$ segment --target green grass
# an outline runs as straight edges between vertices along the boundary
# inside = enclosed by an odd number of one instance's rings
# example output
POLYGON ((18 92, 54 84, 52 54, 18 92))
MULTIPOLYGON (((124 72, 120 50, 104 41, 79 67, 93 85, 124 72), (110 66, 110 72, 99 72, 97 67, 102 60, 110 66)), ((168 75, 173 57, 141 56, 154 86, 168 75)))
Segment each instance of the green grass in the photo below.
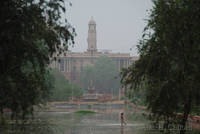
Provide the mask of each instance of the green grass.
POLYGON ((83 114, 92 114, 97 113, 93 111, 81 110, 82 111, 78 111, 74 113, 83 114))

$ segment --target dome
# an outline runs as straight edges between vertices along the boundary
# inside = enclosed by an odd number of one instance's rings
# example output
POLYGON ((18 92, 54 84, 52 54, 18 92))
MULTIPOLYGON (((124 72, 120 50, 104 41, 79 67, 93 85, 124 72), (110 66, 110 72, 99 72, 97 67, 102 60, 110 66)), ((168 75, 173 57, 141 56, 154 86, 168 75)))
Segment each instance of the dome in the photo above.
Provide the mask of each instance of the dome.
POLYGON ((96 25, 96 23, 93 18, 92 16, 90 22, 89 20, 89 25, 93 25, 91 24, 96 25))

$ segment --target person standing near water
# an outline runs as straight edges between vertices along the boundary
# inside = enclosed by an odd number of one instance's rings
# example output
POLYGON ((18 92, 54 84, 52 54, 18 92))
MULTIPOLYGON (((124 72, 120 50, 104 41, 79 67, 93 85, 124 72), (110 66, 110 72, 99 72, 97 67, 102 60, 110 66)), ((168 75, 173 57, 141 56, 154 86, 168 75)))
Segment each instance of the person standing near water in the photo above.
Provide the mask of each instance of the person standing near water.
POLYGON ((125 122, 124 113, 122 112, 120 116, 121 121, 121 125, 122 127, 125 123, 125 125, 128 123, 125 122))

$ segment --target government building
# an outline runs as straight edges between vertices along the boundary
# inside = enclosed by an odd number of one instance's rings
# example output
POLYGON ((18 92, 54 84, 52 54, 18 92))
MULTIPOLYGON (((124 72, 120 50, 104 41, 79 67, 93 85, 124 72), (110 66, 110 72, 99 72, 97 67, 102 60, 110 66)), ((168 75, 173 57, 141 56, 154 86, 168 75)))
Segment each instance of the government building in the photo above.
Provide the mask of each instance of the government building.
POLYGON ((93 64, 99 57, 104 56, 108 57, 115 61, 116 61, 119 73, 122 68, 126 68, 136 61, 139 58, 130 56, 130 53, 113 53, 109 51, 98 51, 97 44, 96 23, 92 17, 88 25, 88 36, 87 40, 88 46, 87 50, 84 52, 75 52, 67 51, 65 55, 62 55, 58 57, 57 58, 61 59, 58 61, 53 61, 51 65, 51 67, 56 68, 58 68, 68 79, 69 80, 74 83, 80 83, 80 76, 84 66, 90 65, 94 65, 93 64))

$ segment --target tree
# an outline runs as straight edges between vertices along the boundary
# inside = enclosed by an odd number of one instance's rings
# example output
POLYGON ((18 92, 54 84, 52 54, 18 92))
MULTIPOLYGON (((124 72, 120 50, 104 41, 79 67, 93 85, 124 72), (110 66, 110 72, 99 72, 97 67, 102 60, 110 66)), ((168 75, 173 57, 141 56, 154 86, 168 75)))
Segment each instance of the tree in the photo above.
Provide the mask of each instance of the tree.
POLYGON ((127 96, 130 101, 135 104, 138 105, 146 106, 146 97, 145 99, 146 95, 146 88, 145 84, 147 83, 144 82, 139 88, 138 86, 136 90, 128 90, 125 92, 125 96, 127 96))
POLYGON ((199 87, 200 87, 198 79, 200 78, 200 73, 199 69, 200 65, 200 50, 199 43, 200 39, 199 24, 200 18, 198 17, 200 14, 199 10, 200 4, 197 0, 155 0, 153 9, 151 11, 149 20, 144 32, 143 39, 138 46, 140 58, 136 63, 122 73, 123 76, 122 83, 130 86, 134 89, 141 85, 142 81, 147 81, 146 91, 147 91, 146 99, 149 107, 153 113, 158 115, 157 117, 163 116, 167 127, 172 119, 176 119, 176 113, 181 111, 183 115, 179 123, 182 125, 181 134, 185 134, 185 127, 188 116, 190 113, 193 106, 199 104, 199 100, 200 92, 199 87))
POLYGON ((49 100, 52 101, 67 101, 70 99, 68 98, 74 96, 72 97, 80 98, 82 96, 83 92, 83 90, 79 87, 70 83, 61 72, 55 69, 52 69, 50 72, 51 75, 53 76, 54 80, 53 79, 54 83, 54 87, 52 91, 51 90, 51 94, 49 100))
POLYGON ((7 0, 1 2, 0 7, 0 20, 1 18, 0 27, 1 28, 0 35, 0 68, 1 66, 0 73, 1 73, 0 78, 0 110, 2 114, 4 108, 8 108, 12 109, 13 117, 17 116, 21 111, 23 119, 28 111, 32 111, 30 107, 43 101, 45 96, 47 95, 51 86, 48 70, 48 65, 50 62, 52 56, 56 53, 62 52, 61 46, 67 46, 71 41, 73 44, 74 29, 67 23, 62 23, 61 18, 61 14, 65 12, 64 1, 62 0, 7 0))
POLYGON ((92 85, 98 90, 105 93, 113 93, 117 94, 120 87, 120 85, 119 72, 118 72, 116 63, 111 59, 107 57, 101 56, 103 57, 99 57, 95 63, 94 64, 94 65, 84 67, 82 72, 81 75, 81 81, 85 89, 87 89, 90 85, 91 81, 92 83, 92 85))

